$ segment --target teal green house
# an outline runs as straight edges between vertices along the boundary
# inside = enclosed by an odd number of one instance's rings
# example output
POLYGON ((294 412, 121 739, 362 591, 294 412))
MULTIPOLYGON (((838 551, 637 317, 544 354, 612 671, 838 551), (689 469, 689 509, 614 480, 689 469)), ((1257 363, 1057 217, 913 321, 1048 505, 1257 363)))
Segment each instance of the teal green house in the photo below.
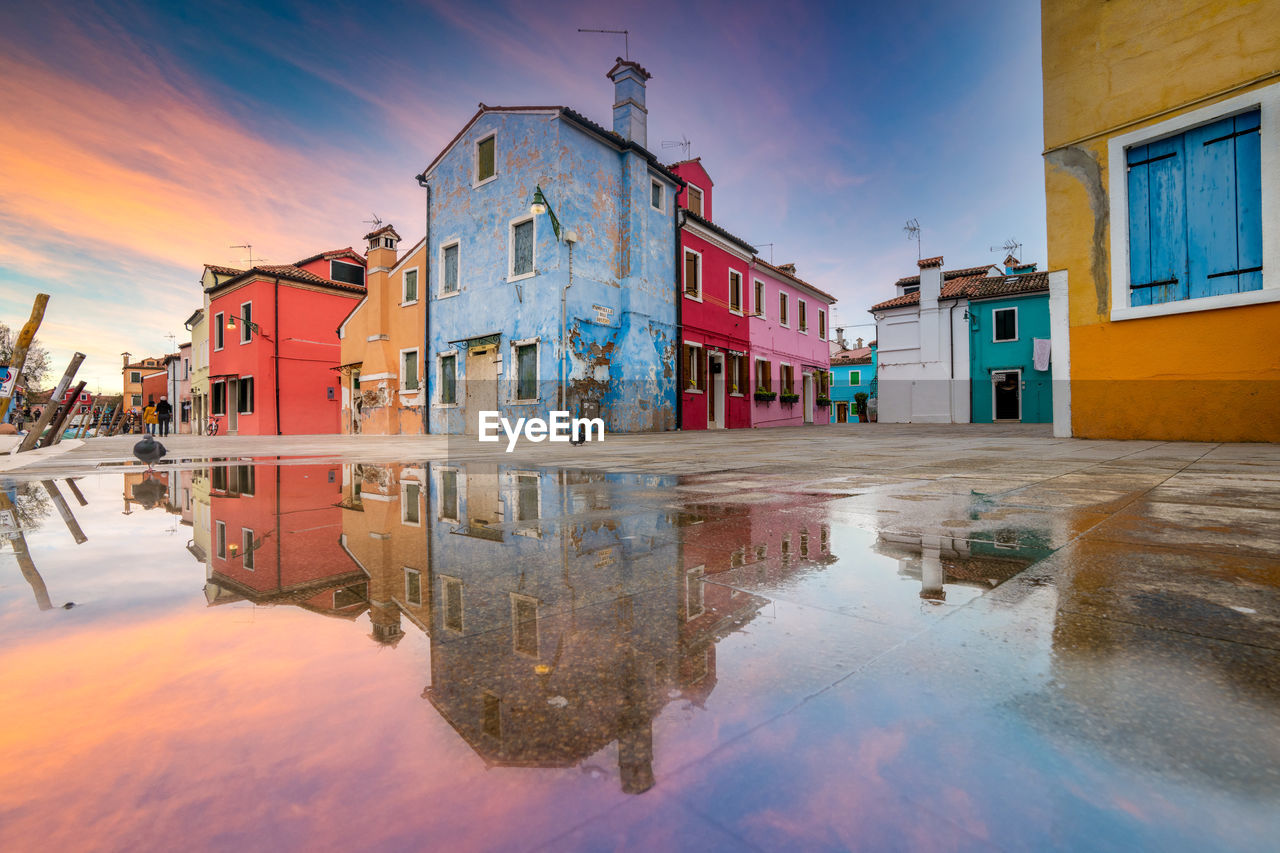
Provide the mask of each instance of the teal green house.
POLYGON ((866 393, 869 399, 874 396, 877 346, 875 341, 864 347, 860 337, 852 348, 843 340, 843 329, 837 329, 838 336, 831 355, 830 410, 830 423, 841 423, 858 422, 855 394, 866 393))
POLYGON ((966 312, 970 337, 971 420, 975 423, 1011 422, 1052 423, 1052 386, 1048 358, 1050 332, 1048 282, 1047 273, 1025 272, 1014 276, 995 276, 985 279, 970 293, 966 312), (1037 360, 1037 347, 1042 352, 1037 360))

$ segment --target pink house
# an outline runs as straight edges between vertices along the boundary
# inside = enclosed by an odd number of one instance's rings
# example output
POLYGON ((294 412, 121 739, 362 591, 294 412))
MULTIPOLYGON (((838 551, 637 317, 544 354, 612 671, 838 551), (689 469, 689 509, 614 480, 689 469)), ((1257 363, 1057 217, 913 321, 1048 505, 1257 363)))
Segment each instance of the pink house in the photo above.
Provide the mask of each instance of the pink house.
POLYGON ((828 344, 830 309, 836 298, 798 278, 793 263, 774 266, 756 257, 752 262, 750 273, 750 356, 753 374, 754 402, 752 424, 757 427, 783 426, 829 422, 830 356, 828 344))

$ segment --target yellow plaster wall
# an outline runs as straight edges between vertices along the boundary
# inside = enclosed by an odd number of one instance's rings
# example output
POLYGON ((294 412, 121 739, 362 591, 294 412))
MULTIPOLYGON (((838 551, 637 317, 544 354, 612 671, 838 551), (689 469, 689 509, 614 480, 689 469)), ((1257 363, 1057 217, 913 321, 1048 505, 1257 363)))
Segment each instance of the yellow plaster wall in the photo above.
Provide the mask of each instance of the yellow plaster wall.
MULTIPOLYGON (((367 298, 348 318, 341 344, 341 364, 363 363, 362 374, 375 375, 387 372, 399 374, 400 349, 418 348, 420 352, 420 381, 426 384, 430 355, 422 353, 427 299, 426 245, 419 245, 393 273, 370 271, 367 298), (419 268, 418 297, 417 304, 401 305, 403 269, 414 266, 419 268), (388 335, 385 341, 368 341, 369 336, 388 335)), ((398 390, 391 397, 391 405, 365 408, 361 423, 361 433, 385 435, 400 434, 420 434, 424 431, 421 411, 415 407, 401 405, 398 390)), ((362 378, 362 391, 385 382, 398 385, 398 380, 374 380, 366 382, 362 378)), ((342 418, 343 432, 350 432, 350 410, 344 407, 342 418)), ((344 388, 350 389, 350 377, 343 376, 344 388)), ((375 252, 370 252, 370 266, 376 262, 375 252)))
POLYGON ((1107 139, 1279 79, 1280 59, 1280 9, 1275 2, 1144 2, 1133 0, 1046 0, 1042 4, 1048 268, 1069 271, 1073 433, 1080 437, 1218 441, 1280 441, 1280 304, 1245 306, 1111 323, 1107 139))

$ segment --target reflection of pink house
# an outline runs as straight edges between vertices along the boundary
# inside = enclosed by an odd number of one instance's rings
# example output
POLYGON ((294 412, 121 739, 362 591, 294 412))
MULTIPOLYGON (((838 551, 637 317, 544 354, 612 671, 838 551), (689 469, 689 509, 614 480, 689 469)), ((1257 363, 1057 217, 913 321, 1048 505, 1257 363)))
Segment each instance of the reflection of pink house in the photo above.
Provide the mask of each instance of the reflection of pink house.
POLYGON ((798 425, 829 422, 829 385, 830 357, 828 344, 830 311, 835 298, 798 278, 793 264, 774 266, 757 257, 753 261, 751 272, 752 314, 750 325, 750 353, 754 389, 774 395, 770 400, 755 399, 752 423, 758 427, 798 425))
POLYGON ((687 182, 676 200, 685 212, 680 217, 681 318, 681 429, 743 428, 752 426, 751 378, 747 361, 750 305, 747 284, 754 248, 711 222, 712 181, 698 158, 670 166, 671 170, 687 182))

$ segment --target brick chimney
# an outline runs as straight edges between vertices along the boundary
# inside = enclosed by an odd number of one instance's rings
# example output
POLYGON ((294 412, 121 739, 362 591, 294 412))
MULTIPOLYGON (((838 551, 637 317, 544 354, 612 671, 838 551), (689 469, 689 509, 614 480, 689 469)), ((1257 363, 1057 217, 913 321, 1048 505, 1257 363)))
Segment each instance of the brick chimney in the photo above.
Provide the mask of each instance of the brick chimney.
POLYGON ((918 265, 920 269, 920 287, 919 294, 921 307, 928 305, 936 305, 939 298, 942 284, 942 272, 943 256, 919 260, 918 265))
POLYGON ((613 131, 625 139, 647 148, 647 110, 645 104, 646 81, 652 78, 650 74, 637 63, 617 57, 615 66, 606 74, 615 84, 615 102, 613 106, 613 131))

